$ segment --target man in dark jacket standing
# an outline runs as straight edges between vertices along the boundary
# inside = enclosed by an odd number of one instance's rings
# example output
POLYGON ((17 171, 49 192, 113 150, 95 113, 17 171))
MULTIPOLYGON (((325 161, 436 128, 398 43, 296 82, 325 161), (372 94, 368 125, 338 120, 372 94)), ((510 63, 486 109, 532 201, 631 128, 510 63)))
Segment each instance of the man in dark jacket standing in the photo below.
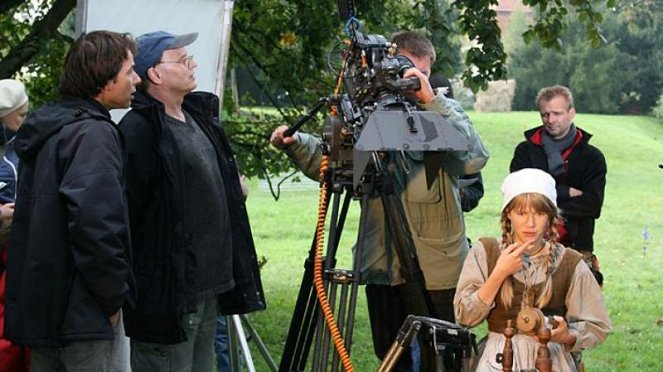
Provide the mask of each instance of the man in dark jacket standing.
POLYGON ((28 117, 16 136, 15 145, 21 164, 19 174, 16 205, 11 235, 12 247, 8 256, 6 298, 6 337, 15 343, 32 347, 31 368, 36 371, 68 370, 129 371, 129 344, 124 334, 121 309, 125 305, 132 305, 135 289, 130 259, 131 253, 127 208, 124 189, 122 136, 110 117, 108 109, 128 107, 140 79, 133 70, 135 43, 128 35, 102 31, 82 35, 67 52, 59 88, 62 98, 56 103, 47 105, 28 117))
POLYGON ((190 93, 197 87, 194 70, 197 65, 185 47, 195 41, 197 33, 179 35, 158 31, 139 36, 136 70, 143 80, 131 110, 121 121, 120 130, 124 133, 128 146, 127 187, 138 290, 139 294, 135 311, 127 315, 125 325, 132 344, 132 368, 137 371, 214 371, 214 353, 213 344, 218 310, 225 314, 243 313, 265 308, 255 251, 241 187, 238 169, 227 139, 219 122, 219 101, 217 96, 204 92, 190 93))
POLYGON ((604 196, 607 168, 605 158, 599 149, 589 144, 591 134, 574 125, 575 110, 571 91, 565 86, 554 86, 541 89, 536 99, 543 125, 525 132, 525 140, 516 147, 510 167, 511 172, 525 168, 538 168, 551 174, 556 181, 558 205, 562 212, 564 224, 560 231, 560 243, 579 251, 594 273, 598 281, 602 285, 602 276, 598 270, 598 262, 594 253, 593 237, 596 219, 600 217, 604 196))

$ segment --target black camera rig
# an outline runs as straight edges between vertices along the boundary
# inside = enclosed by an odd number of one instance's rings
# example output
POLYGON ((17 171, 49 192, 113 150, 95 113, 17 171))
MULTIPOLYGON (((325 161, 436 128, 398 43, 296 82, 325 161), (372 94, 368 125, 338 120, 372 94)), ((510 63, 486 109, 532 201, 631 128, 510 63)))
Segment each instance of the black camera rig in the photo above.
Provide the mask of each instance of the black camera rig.
POLYGON ((439 155, 444 151, 467 151, 467 141, 437 113, 420 110, 415 102, 408 98, 421 87, 419 78, 403 78, 403 73, 414 66, 411 60, 396 53, 398 48, 381 35, 364 35, 360 30, 360 23, 355 19, 351 0, 339 0, 339 8, 342 18, 347 18, 346 33, 350 38, 343 53, 343 61, 335 91, 332 95, 321 98, 313 108, 293 126, 284 132, 284 136, 292 136, 302 125, 316 117, 316 113, 324 107, 330 108, 323 126, 321 150, 326 167, 321 188, 321 212, 309 255, 279 369, 283 371, 325 370, 328 363, 329 347, 332 339, 339 354, 330 362, 334 371, 342 364, 344 369, 352 370, 349 355, 360 274, 358 259, 364 237, 365 213, 360 220, 358 243, 355 248, 352 270, 335 269, 335 256, 345 221, 350 199, 361 199, 362 211, 366 208, 370 199, 379 196, 383 205, 388 226, 407 284, 412 287, 418 308, 422 308, 426 316, 435 317, 435 311, 427 291, 400 198, 393 190, 391 176, 382 165, 383 155, 411 151, 425 151, 424 163, 429 188, 440 167, 439 155), (326 205, 331 205, 332 214, 329 223, 329 238, 326 255, 322 257, 320 242, 324 242, 326 205), (314 360, 308 365, 307 357, 315 334, 314 360), (321 312, 329 328, 325 330, 321 312), (315 278, 324 278, 324 285, 315 278), (330 321, 329 313, 337 317, 330 321), (341 196, 344 192, 345 197, 341 206, 341 196))
MULTIPOLYGON (((313 118, 320 109, 326 106, 332 108, 323 125, 322 142, 322 152, 329 157, 330 166, 340 178, 352 176, 353 186, 357 186, 369 162, 372 151, 457 151, 467 149, 465 139, 443 120, 439 114, 420 110, 408 95, 421 88, 417 77, 403 78, 403 72, 415 66, 409 58, 397 54, 398 46, 391 43, 382 35, 364 35, 357 20, 352 18, 347 22, 346 31, 351 37, 348 48, 344 52, 343 66, 339 74, 339 86, 345 90, 323 98, 301 119, 283 134, 290 137, 304 124, 313 118)), ((434 163, 426 167, 432 174, 437 170, 434 163)))

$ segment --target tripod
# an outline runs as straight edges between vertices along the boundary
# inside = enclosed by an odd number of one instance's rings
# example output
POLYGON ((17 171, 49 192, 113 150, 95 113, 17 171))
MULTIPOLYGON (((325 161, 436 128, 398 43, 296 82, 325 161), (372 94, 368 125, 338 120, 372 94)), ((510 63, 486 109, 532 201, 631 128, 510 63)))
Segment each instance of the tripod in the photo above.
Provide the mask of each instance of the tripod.
MULTIPOLYGON (((330 156, 323 158, 323 169, 329 158, 333 165, 319 177, 324 179, 320 201, 322 207, 309 256, 304 265, 305 270, 278 371, 326 370, 329 364, 334 372, 342 361, 345 370, 352 369, 349 358, 360 273, 362 250, 365 243, 369 216, 366 212, 378 196, 383 207, 386 221, 385 229, 391 240, 389 249, 393 248, 401 265, 401 273, 418 314, 435 317, 435 311, 426 288, 401 200, 395 193, 392 175, 382 165, 383 156, 404 155, 403 151, 428 151, 432 155, 424 158, 427 186, 431 187, 444 159, 435 156, 438 152, 467 150, 467 140, 438 113, 412 110, 409 103, 391 94, 380 98, 380 104, 363 114, 353 108, 354 104, 346 94, 322 98, 308 114, 282 134, 289 137, 324 106, 329 104, 332 108, 323 125, 323 152, 330 156), (352 270, 337 270, 335 258, 351 198, 360 199, 362 211, 352 270), (329 226, 329 239, 324 260, 321 259, 323 247, 317 243, 324 237, 326 212, 329 205, 333 206, 329 226), (314 356, 311 368, 307 368, 307 358, 315 336, 314 356), (328 353, 331 339, 340 355, 328 353), (317 300, 324 305, 328 296, 330 307, 323 311, 317 300), (330 327, 326 330, 321 313, 330 327), (360 126, 356 121, 366 115, 360 126), (312 284, 315 277, 316 288, 312 284)), ((387 247, 370 247, 375 250, 387 247)))
MULTIPOLYGON (((362 211, 366 211, 371 199, 379 195, 384 209, 388 229, 408 284, 418 296, 413 297, 424 314, 433 316, 435 311, 425 286, 424 278, 418 264, 410 231, 399 199, 394 194, 391 179, 382 167, 381 155, 374 151, 372 155, 374 169, 363 176, 359 187, 352 187, 353 182, 346 172, 335 170, 328 172, 325 184, 330 196, 321 202, 326 205, 331 203, 332 209, 329 231, 329 240, 324 261, 324 278, 330 306, 336 316, 339 332, 344 336, 344 345, 349 354, 352 344, 352 335, 360 275, 360 259, 365 235, 368 213, 362 213, 360 219, 358 242, 355 248, 352 270, 335 269, 335 257, 345 222, 349 204, 352 198, 360 199, 362 211)), ((315 243, 322 232, 318 229, 315 234, 313 246, 305 263, 305 270, 287 338, 279 370, 283 371, 326 370, 328 366, 334 371, 338 370, 344 356, 335 353, 330 356, 330 332, 320 315, 321 308, 317 301, 319 293, 313 288, 313 264, 315 253, 315 243), (312 365, 307 369, 307 357, 313 343, 314 344, 312 365)))

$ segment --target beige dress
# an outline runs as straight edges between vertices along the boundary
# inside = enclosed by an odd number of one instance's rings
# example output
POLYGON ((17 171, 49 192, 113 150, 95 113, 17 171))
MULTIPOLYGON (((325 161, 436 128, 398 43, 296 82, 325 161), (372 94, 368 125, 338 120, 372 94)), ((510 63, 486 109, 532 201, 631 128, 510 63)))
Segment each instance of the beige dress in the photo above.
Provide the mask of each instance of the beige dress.
MULTIPOLYGON (((554 342, 548 342, 554 371, 564 372, 577 370, 571 352, 577 352, 594 347, 604 341, 612 328, 607 312, 601 290, 586 264, 581 260, 576 266, 565 301, 567 311, 565 317, 570 331, 576 335, 576 343, 570 348, 554 342)), ((454 301, 456 320, 461 325, 471 327, 477 326, 488 317, 495 304, 484 304, 479 298, 477 293, 489 275, 487 257, 483 244, 479 240, 471 250, 464 263, 454 301)), ((538 348, 538 344, 532 336, 517 334, 512 338, 514 353, 513 371, 535 371, 534 366, 538 348)), ((476 371, 502 371, 502 364, 496 362, 496 355, 503 352, 505 338, 502 333, 489 332, 483 353, 478 360, 476 371)), ((523 282, 527 279, 534 284, 542 283, 546 277, 547 255, 530 258, 530 264, 514 275, 516 280, 523 282)), ((565 247, 557 244, 554 248, 555 257, 562 257, 565 247)), ((553 260, 553 271, 556 265, 553 260)))

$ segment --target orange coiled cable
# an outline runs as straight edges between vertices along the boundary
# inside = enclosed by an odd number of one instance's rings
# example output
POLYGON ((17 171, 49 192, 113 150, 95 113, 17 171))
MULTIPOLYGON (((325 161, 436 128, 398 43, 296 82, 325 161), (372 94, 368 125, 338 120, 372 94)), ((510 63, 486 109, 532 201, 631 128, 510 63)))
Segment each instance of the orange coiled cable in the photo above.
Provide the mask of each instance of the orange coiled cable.
MULTIPOLYGON (((345 371, 350 372, 354 371, 347 348, 346 349, 332 310, 329 304, 323 281, 323 262, 322 257, 324 246, 325 222, 327 208, 326 203, 327 187, 327 183, 325 180, 320 188, 318 218, 316 229, 316 254, 314 258, 314 283, 321 308, 323 314, 330 331, 331 336, 345 371)), ((325 175, 328 165, 328 156, 323 156, 321 161, 320 170, 320 179, 324 180, 325 175)))

